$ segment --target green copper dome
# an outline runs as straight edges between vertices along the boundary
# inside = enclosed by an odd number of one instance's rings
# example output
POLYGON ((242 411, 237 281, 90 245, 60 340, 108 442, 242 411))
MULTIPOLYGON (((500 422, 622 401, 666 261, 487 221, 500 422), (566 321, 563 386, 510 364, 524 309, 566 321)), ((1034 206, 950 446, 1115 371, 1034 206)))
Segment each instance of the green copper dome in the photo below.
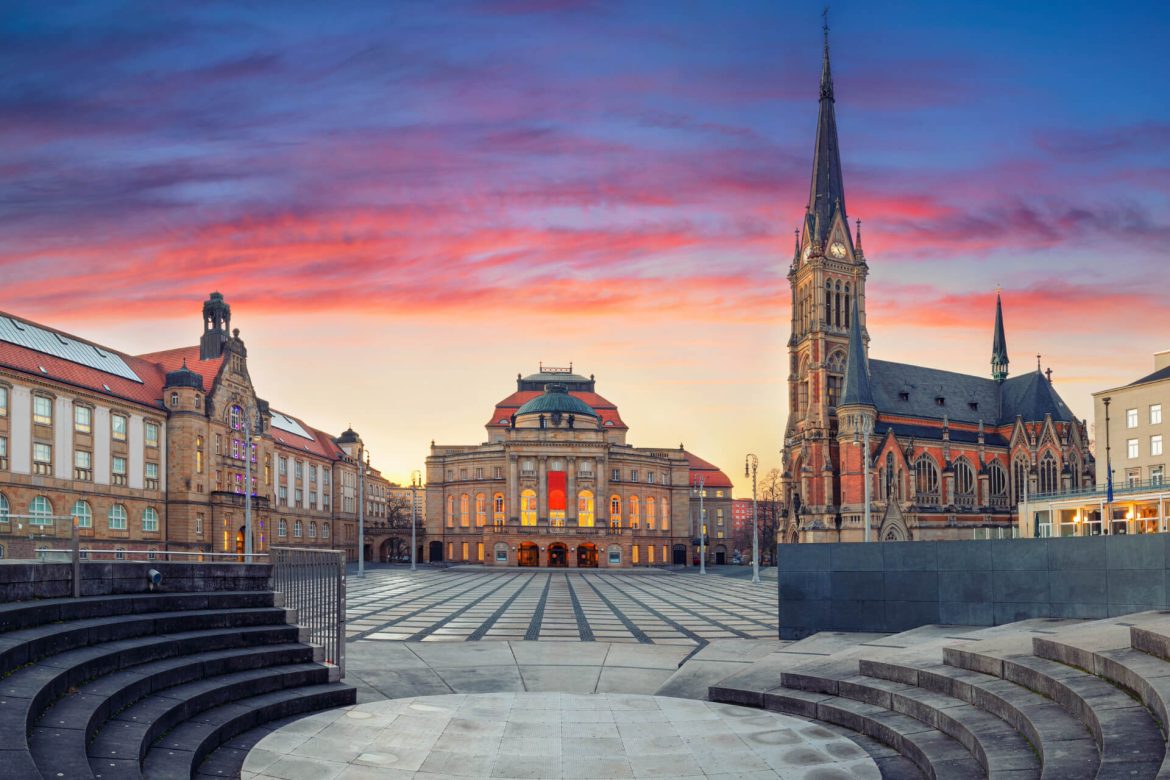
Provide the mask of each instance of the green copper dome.
POLYGON ((552 383, 546 386, 545 393, 532 399, 521 406, 516 413, 517 417, 528 414, 547 414, 560 413, 564 415, 587 416, 595 418, 600 416, 587 404, 578 398, 569 394, 565 385, 552 383))

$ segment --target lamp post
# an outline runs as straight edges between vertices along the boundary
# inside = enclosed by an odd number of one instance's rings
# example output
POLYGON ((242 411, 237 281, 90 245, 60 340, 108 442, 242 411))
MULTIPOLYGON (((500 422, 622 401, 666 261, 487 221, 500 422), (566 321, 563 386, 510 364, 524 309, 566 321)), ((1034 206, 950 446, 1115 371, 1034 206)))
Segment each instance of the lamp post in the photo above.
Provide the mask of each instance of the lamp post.
MULTIPOLYGON (((863 415, 860 421, 862 438, 864 471, 864 541, 868 543, 871 537, 871 489, 870 466, 870 434, 872 430, 872 421, 869 416, 863 415)), ((858 444, 858 434, 855 430, 854 437, 854 445, 858 444)))
POLYGON ((252 509, 251 464, 253 447, 252 438, 252 426, 250 415, 244 414, 243 425, 246 469, 244 498, 245 496, 245 528, 244 551, 245 563, 252 563, 253 549, 252 509))
POLYGON ((753 517, 752 580, 752 584, 759 584, 759 554, 757 487, 758 457, 754 454, 749 453, 746 457, 745 466, 745 477, 749 476, 749 471, 752 479, 753 517))
POLYGON ((421 474, 419 470, 414 470, 411 474, 412 506, 411 549, 411 571, 416 571, 416 523, 417 501, 417 490, 421 482, 421 474))
POLYGON ((705 576, 705 519, 703 502, 705 491, 705 475, 700 475, 698 485, 698 492, 700 508, 699 521, 700 561, 700 574, 705 576))
POLYGON ((364 486, 366 465, 368 464, 368 451, 364 453, 366 459, 363 463, 363 448, 359 445, 358 457, 359 492, 358 499, 358 543, 359 547, 358 554, 358 577, 364 577, 365 571, 364 540, 364 486))

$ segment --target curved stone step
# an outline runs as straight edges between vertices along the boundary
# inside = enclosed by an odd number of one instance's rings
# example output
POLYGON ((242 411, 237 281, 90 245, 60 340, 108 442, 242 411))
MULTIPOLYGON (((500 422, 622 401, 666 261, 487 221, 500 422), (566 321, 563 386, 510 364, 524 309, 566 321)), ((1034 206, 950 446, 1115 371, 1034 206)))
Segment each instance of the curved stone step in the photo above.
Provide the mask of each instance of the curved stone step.
MULTIPOLYGON (((308 663, 250 670, 222 675, 171 688, 144 698, 104 725, 88 748, 89 764, 95 775, 102 770, 105 761, 132 758, 140 763, 154 742, 186 721, 199 718, 202 713, 245 699, 282 690, 322 684, 328 682, 328 669, 318 664, 308 663)), ((34 758, 39 758, 34 744, 34 758)))
POLYGON ((926 776, 935 780, 964 780, 968 778, 984 778, 986 774, 976 758, 957 740, 917 719, 876 705, 828 694, 781 688, 764 693, 764 705, 766 709, 842 726, 889 746, 913 762, 926 776))
POLYGON ((1129 630, 1130 634, 1130 644, 1132 648, 1165 661, 1170 661, 1170 636, 1151 626, 1131 626, 1129 630))
POLYGON ((831 694, 878 706, 902 714, 911 716, 959 741, 976 759, 989 775, 995 777, 1039 778, 1041 764, 1030 743, 1006 721, 963 700, 908 684, 855 674, 846 676, 806 670, 801 672, 782 674, 782 684, 786 687, 831 694))
POLYGON ((1148 710, 1132 697, 1094 675, 1058 662, 1030 655, 997 655, 969 647, 961 648, 949 647, 944 649, 944 663, 973 671, 992 670, 988 673, 1018 684, 1055 701, 1087 727, 1097 743, 1101 757, 1100 777, 1111 773, 1139 777, 1154 777, 1166 754, 1166 742, 1148 710))
MULTIPOLYGON (((177 726, 149 750, 142 765, 142 774, 152 780, 189 780, 207 755, 221 744, 262 723, 307 712, 355 704, 356 688, 340 683, 328 683, 272 692, 211 709, 177 726)), ((102 774, 103 780, 127 775, 102 774)))
POLYGON ((243 629, 230 634, 193 636, 178 646, 205 651, 160 660, 132 667, 106 676, 53 703, 38 720, 33 730, 29 750, 44 777, 90 777, 87 747, 100 727, 111 717, 153 692, 165 694, 168 689, 195 681, 248 670, 311 663, 313 650, 306 645, 285 643, 249 647, 264 638, 260 632, 268 632, 268 639, 279 639, 281 635, 269 627, 243 629), (227 649, 212 649, 218 644, 227 644, 227 649))
POLYGON ((863 675, 914 686, 964 701, 1005 721, 1026 738, 1037 751, 1041 762, 1041 777, 1045 780, 1085 780, 1096 777, 1100 763, 1100 752, 1096 742, 1085 726, 1069 714, 1058 704, 1012 682, 981 673, 940 664, 913 664, 888 659, 883 661, 861 660, 858 667, 863 675))
POLYGON ((190 610, 244 609, 277 606, 274 592, 268 591, 219 591, 221 592, 127 594, 73 598, 63 598, 12 602, 0 605, 0 639, 9 632, 41 625, 102 617, 190 610))

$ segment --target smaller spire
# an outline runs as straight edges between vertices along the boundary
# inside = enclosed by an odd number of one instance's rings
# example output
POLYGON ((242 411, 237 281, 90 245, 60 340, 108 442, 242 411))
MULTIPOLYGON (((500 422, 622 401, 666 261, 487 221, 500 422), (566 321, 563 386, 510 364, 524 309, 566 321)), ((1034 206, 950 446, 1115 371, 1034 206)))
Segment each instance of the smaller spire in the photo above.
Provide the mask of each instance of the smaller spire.
POLYGON ((855 242, 856 254, 860 255, 863 254, 862 245, 861 221, 858 217, 856 221, 856 240, 855 242))
POLYGON ((856 295, 852 302, 849 348, 846 364, 843 390, 839 406, 856 405, 864 405, 875 407, 869 379, 869 369, 861 332, 859 309, 856 295))
POLYGON ((823 52, 824 50, 822 73, 820 85, 820 95, 821 99, 825 99, 834 100, 833 87, 830 64, 829 42, 828 5, 823 10, 823 52))
POLYGON ((800 256, 800 233, 799 229, 794 230, 795 242, 794 261, 798 261, 800 256))
POLYGON ((1003 321, 1001 296, 997 289, 996 313, 993 340, 993 345, 991 362, 993 379, 998 382, 1003 382, 1008 376, 1009 365, 1003 321))

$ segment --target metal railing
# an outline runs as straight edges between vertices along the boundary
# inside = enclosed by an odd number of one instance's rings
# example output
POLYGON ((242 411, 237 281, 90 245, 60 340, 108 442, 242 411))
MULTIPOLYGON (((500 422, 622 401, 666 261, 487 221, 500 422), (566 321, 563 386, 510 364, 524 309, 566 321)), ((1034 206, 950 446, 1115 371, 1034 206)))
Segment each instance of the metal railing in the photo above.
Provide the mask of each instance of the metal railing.
POLYGON ((284 593, 284 607, 297 610, 297 623, 310 631, 310 641, 324 648, 325 662, 337 666, 342 678, 345 674, 345 636, 346 582, 345 553, 338 550, 320 550, 280 547, 270 547, 268 560, 272 565, 272 589, 284 593))

